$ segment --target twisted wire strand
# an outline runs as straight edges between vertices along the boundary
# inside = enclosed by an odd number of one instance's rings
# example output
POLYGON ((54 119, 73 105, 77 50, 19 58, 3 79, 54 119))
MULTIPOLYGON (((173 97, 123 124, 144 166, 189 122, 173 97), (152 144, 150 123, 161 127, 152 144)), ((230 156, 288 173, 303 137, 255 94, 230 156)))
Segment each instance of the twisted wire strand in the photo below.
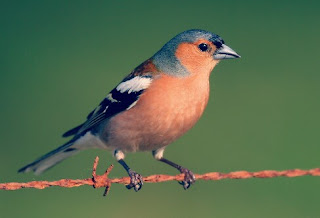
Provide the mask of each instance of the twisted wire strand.
MULTIPOLYGON (((24 188, 29 188, 42 189, 53 186, 65 187, 68 188, 77 187, 85 185, 93 186, 95 188, 106 187, 104 194, 106 196, 110 189, 112 183, 125 184, 130 184, 130 177, 115 178, 111 179, 107 177, 113 168, 113 165, 110 166, 103 175, 97 175, 96 171, 99 159, 99 157, 96 157, 94 162, 92 174, 92 178, 82 179, 63 179, 56 181, 34 181, 23 183, 12 182, 6 183, 0 183, 0 190, 16 190, 24 188)), ((270 170, 259 171, 257 172, 239 171, 227 173, 213 172, 202 174, 195 174, 196 180, 211 180, 234 179, 263 178, 286 177, 313 176, 320 176, 320 168, 315 168, 307 170, 296 169, 280 171, 270 170)), ((165 175, 160 174, 156 175, 151 175, 143 178, 144 183, 154 183, 170 181, 181 181, 185 178, 183 174, 173 175, 165 175)))

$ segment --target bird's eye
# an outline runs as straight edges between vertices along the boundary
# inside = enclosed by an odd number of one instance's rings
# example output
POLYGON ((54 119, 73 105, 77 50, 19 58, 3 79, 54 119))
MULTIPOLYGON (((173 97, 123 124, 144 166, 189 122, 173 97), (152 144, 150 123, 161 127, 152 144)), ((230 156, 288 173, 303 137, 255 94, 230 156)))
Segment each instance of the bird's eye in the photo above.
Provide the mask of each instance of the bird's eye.
POLYGON ((208 45, 204 43, 202 43, 198 46, 201 51, 204 52, 208 50, 208 45))

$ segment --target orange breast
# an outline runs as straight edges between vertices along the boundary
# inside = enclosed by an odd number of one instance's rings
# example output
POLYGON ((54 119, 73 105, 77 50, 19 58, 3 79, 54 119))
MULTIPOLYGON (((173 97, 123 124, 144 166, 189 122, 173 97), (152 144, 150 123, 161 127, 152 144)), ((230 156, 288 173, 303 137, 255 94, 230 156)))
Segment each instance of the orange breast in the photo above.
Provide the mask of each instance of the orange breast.
POLYGON ((202 74, 195 75, 185 78, 179 78, 163 75, 159 78, 154 80, 150 87, 144 92, 135 106, 129 110, 121 113, 110 119, 102 137, 107 143, 110 148, 117 149, 121 149, 125 151, 152 150, 168 145, 189 130, 198 120, 202 114, 207 104, 209 95, 209 72, 208 75, 202 74))

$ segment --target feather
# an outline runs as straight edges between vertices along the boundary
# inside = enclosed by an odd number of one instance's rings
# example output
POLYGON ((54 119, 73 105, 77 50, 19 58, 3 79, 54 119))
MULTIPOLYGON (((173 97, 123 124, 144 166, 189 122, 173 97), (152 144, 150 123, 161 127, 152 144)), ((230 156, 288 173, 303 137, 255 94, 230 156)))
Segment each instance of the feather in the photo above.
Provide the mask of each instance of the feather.
POLYGON ((50 152, 42 156, 33 162, 25 166, 18 170, 19 174, 21 172, 27 172, 32 171, 37 175, 41 174, 41 173, 57 164, 67 158, 77 153, 78 149, 74 148, 70 148, 76 140, 72 140, 50 152))
POLYGON ((75 127, 69 130, 62 135, 62 137, 68 137, 74 135, 80 130, 83 125, 83 124, 80 125, 75 127))
POLYGON ((84 123, 70 130, 63 134, 63 137, 67 137, 72 135, 81 136, 85 134, 88 131, 102 123, 102 122, 123 111, 128 110, 135 106, 140 96, 150 85, 152 81, 152 77, 148 74, 144 75, 137 75, 131 74, 123 80, 115 89, 113 89, 99 105, 96 109, 91 112, 87 117, 87 121, 84 123))

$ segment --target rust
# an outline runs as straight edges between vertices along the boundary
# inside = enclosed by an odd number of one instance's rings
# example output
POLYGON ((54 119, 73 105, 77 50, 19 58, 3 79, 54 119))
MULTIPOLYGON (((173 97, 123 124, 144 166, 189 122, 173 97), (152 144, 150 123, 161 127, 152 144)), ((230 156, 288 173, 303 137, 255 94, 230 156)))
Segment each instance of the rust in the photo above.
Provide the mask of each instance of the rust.
MULTIPOLYGON (((56 181, 33 181, 25 183, 10 182, 8 183, 0 183, 0 190, 16 190, 24 188, 29 188, 42 189, 47 188, 53 186, 58 186, 68 188, 77 187, 85 185, 93 186, 95 188, 100 188, 104 186, 105 190, 103 195, 105 196, 109 193, 112 183, 124 184, 125 185, 130 183, 130 177, 115 178, 111 179, 108 177, 113 168, 113 164, 101 175, 97 175, 96 172, 99 160, 99 157, 96 157, 94 161, 92 173, 92 178, 82 179, 63 179, 56 181)), ((266 170, 257 172, 239 171, 227 173, 213 172, 206 173, 201 175, 199 174, 195 174, 197 180, 210 180, 233 179, 263 178, 286 177, 296 177, 309 175, 310 176, 320 176, 320 168, 315 168, 307 170, 296 169, 280 171, 270 170, 266 170)), ((145 183, 154 183, 170 181, 182 181, 184 176, 180 174, 172 176, 173 175, 151 175, 143 178, 145 183)))

